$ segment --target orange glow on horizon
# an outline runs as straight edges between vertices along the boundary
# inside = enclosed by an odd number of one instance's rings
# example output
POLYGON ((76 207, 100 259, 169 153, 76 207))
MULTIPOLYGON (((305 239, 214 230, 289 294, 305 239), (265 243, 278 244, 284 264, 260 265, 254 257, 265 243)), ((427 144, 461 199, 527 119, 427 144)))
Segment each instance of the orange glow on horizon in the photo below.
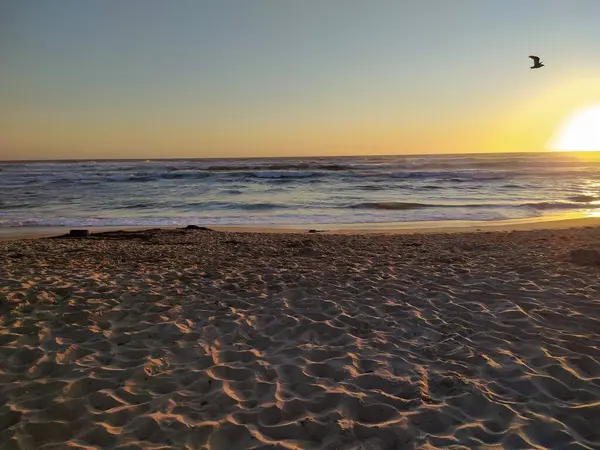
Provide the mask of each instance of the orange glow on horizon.
MULTIPOLYGON (((361 155, 491 153, 540 151, 555 147, 552 140, 570 111, 578 111, 587 105, 600 103, 600 77, 579 78, 545 81, 532 91, 522 90, 516 103, 512 97, 501 104, 482 101, 477 107, 467 108, 452 116, 445 110, 429 117, 421 113, 414 116, 400 105, 376 116, 369 116, 368 112, 344 118, 313 117, 306 113, 281 118, 257 117, 229 120, 219 116, 212 122, 196 120, 193 112, 176 122, 164 122, 161 117, 152 118, 136 117, 135 121, 120 121, 110 118, 82 117, 77 124, 55 115, 43 120, 25 122, 17 118, 0 138, 0 148, 5 149, 1 159, 40 159, 40 154, 48 154, 48 159, 80 159, 232 157, 325 156, 361 155)), ((581 146, 569 143, 563 150, 580 150, 581 146)), ((588 139, 593 137, 590 129, 588 139)))

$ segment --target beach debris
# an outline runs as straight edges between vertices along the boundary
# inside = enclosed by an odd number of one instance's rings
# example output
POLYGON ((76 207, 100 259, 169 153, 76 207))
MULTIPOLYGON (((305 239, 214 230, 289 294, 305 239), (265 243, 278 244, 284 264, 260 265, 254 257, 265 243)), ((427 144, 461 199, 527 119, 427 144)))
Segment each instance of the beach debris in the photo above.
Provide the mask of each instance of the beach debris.
POLYGON ((593 249, 577 249, 570 252, 569 256, 571 261, 576 264, 588 266, 600 266, 600 251, 593 249))
POLYGON ((193 225, 192 223, 192 225, 188 225, 184 228, 187 230, 195 230, 210 231, 214 231, 204 226, 193 225))
POLYGON ((321 233, 327 231, 325 230, 319 230, 315 229, 311 229, 307 232, 310 233, 321 233))
POLYGON ((72 237, 87 237, 90 235, 89 230, 85 229, 73 229, 69 231, 69 236, 72 237))

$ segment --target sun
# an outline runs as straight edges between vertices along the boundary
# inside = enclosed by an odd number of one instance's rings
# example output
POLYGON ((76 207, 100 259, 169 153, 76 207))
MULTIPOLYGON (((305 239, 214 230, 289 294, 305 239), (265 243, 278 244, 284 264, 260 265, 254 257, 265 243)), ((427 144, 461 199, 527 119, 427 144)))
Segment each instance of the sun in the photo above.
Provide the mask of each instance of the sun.
POLYGON ((600 151, 600 106, 593 106, 578 111, 566 120, 557 131, 549 143, 549 148, 556 151, 600 151))

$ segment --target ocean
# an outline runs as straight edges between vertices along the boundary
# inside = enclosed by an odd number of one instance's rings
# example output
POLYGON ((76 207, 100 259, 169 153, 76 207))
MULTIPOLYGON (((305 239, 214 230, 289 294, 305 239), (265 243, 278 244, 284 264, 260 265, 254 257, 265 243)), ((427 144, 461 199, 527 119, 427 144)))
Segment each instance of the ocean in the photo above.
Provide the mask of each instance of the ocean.
POLYGON ((600 159, 580 154, 556 153, 531 153, 527 154, 495 154, 342 157, 326 158, 217 159, 128 161, 0 162, 0 227, 47 226, 164 226, 193 224, 204 225, 249 225, 356 224, 463 220, 488 221, 529 218, 573 212, 591 215, 600 210, 600 159))

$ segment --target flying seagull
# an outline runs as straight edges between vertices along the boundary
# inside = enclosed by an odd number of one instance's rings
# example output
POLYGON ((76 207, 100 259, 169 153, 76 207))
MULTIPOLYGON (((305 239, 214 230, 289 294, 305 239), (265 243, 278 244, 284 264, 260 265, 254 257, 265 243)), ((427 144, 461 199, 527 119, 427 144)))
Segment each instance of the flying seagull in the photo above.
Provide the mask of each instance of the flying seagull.
POLYGON ((531 69, 537 69, 545 66, 544 65, 542 62, 541 62, 539 57, 531 55, 532 56, 528 56, 533 60, 533 67, 532 65, 531 69))

